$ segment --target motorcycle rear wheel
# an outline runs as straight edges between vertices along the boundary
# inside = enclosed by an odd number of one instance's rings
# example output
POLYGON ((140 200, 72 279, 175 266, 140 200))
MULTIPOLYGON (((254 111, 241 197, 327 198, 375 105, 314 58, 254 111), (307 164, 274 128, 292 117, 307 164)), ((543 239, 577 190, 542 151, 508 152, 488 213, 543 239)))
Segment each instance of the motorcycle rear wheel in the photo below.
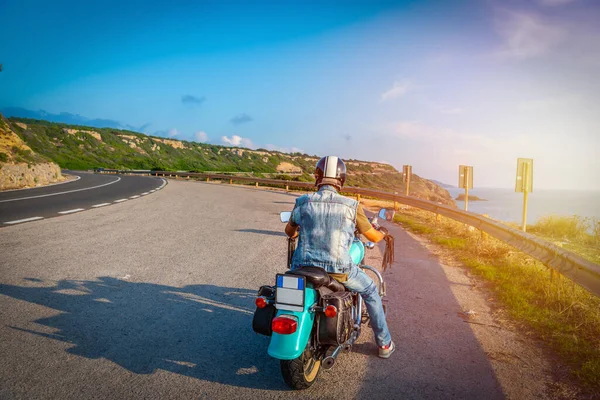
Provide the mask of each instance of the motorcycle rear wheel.
POLYGON ((321 360, 315 360, 311 351, 307 347, 301 356, 292 360, 281 360, 280 363, 281 371, 285 382, 291 389, 300 390, 306 389, 312 385, 316 380, 320 370, 321 364, 321 360))

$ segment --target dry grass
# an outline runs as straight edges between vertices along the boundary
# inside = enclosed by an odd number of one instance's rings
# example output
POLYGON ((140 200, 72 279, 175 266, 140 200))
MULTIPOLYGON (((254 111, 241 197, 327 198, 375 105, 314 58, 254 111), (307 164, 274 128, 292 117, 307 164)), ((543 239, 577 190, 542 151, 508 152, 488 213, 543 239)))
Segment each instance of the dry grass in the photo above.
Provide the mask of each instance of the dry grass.
POLYGON ((598 227, 600 223, 597 218, 589 218, 577 216, 563 216, 551 215, 542 217, 533 225, 527 228, 529 232, 539 234, 548 237, 559 239, 564 239, 575 240, 592 243, 596 243, 600 242, 600 228, 598 227))
POLYGON ((0 119, 0 153, 4 155, 0 161, 6 162, 24 161, 20 158, 27 158, 31 152, 31 150, 10 128, 5 122, 0 119))
POLYGON ((576 216, 558 216, 553 215, 540 218, 537 223, 527 228, 528 232, 532 233, 576 253, 589 260, 596 263, 600 263, 600 221, 596 218, 591 218, 576 216))
POLYGON ((413 208, 407 208, 396 214, 395 221, 415 233, 426 236, 443 247, 451 249, 454 257, 465 265, 474 274, 486 280, 508 312, 515 320, 531 328, 561 359, 573 375, 592 396, 600 396, 600 298, 591 294, 558 273, 553 272, 537 261, 523 253, 493 238, 487 238, 478 231, 452 220, 442 217, 438 221, 434 214, 413 208))
POLYGON ((363 206, 365 208, 370 209, 374 211, 380 208, 386 208, 393 209, 394 205, 393 201, 381 200, 369 199, 361 198, 360 202, 363 206))

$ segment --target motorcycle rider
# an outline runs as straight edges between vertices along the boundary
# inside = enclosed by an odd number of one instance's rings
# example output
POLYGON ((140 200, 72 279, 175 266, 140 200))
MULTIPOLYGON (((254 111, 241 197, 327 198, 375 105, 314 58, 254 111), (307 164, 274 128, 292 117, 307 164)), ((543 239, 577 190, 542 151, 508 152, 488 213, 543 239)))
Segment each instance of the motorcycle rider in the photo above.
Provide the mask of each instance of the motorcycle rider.
POLYGON ((291 270, 305 266, 321 267, 348 289, 360 294, 366 305, 379 350, 378 355, 382 358, 389 358, 395 349, 387 324, 380 296, 373 280, 360 268, 351 261, 350 250, 356 229, 372 242, 379 242, 386 235, 372 226, 358 201, 338 194, 344 184, 346 177, 346 166, 342 159, 335 156, 326 156, 318 161, 314 174, 318 191, 298 197, 290 219, 284 231, 290 237, 300 236, 292 260, 291 270))

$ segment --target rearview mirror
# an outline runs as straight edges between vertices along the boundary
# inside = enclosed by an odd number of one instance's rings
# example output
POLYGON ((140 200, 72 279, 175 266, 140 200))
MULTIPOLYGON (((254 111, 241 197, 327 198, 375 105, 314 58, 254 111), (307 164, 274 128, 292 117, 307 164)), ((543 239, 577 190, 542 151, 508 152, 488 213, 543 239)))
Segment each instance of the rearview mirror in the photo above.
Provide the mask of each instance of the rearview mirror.
POLYGON ((288 223, 291 218, 291 216, 292 212, 287 211, 285 212, 281 212, 280 215, 280 219, 282 223, 288 223))
POLYGON ((378 217, 384 220, 388 221, 392 221, 394 217, 396 211, 383 208, 378 212, 378 217))

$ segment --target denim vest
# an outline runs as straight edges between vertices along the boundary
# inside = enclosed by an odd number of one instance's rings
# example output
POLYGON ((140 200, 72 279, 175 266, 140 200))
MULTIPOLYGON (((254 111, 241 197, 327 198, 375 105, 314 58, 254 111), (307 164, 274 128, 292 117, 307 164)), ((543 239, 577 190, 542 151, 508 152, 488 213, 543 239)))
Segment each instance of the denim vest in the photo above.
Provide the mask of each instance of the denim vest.
POLYGON ((292 214, 292 219, 300 228, 300 234, 296 249, 293 256, 291 269, 307 266, 315 266, 323 268, 330 273, 348 273, 353 265, 350 255, 350 250, 354 237, 358 201, 339 195, 333 186, 324 185, 315 193, 304 195, 298 198, 292 214))

